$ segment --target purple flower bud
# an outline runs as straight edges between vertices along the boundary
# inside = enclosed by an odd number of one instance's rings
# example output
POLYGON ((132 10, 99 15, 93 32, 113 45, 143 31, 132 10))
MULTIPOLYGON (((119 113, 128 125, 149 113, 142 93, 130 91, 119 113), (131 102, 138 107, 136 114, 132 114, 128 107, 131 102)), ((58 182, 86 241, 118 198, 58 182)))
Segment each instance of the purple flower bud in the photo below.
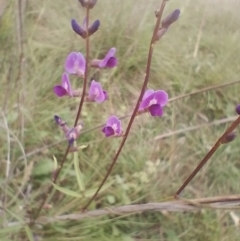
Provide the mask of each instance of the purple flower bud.
POLYGON ((105 91, 103 91, 101 84, 97 82, 94 80, 92 80, 89 90, 88 96, 88 100, 92 101, 96 101, 96 102, 100 103, 106 100, 107 94, 107 92, 105 91))
POLYGON ((162 24, 162 28, 167 28, 179 18, 180 14, 180 10, 178 9, 175 10, 171 13, 164 19, 163 18, 162 24))
POLYGON ((232 132, 228 134, 227 134, 224 139, 224 140, 221 141, 222 144, 226 144, 230 142, 231 142, 236 138, 237 134, 236 132, 232 132))
POLYGON ((95 20, 92 25, 88 28, 88 32, 85 30, 87 29, 86 24, 86 18, 84 18, 83 25, 83 27, 81 27, 75 19, 72 19, 71 22, 72 29, 79 35, 84 39, 93 34, 98 30, 100 25, 100 21, 99 20, 95 20))
POLYGON ((161 90, 155 91, 151 89, 149 90, 147 90, 144 95, 139 107, 139 113, 143 113, 144 112, 149 111, 152 116, 157 116, 161 117, 163 114, 163 107, 167 104, 168 100, 168 95, 165 91, 161 90))
POLYGON ((116 116, 113 116, 109 117, 106 124, 102 130, 102 131, 105 135, 106 137, 113 136, 121 136, 122 132, 121 122, 116 116))
POLYGON ((65 71, 69 73, 70 74, 74 74, 80 77, 84 77, 85 73, 86 62, 84 56, 79 52, 71 52, 67 57, 65 61, 65 71))
POLYGON ((79 25, 75 19, 72 19, 71 22, 72 29, 79 35, 83 38, 85 39, 87 37, 87 33, 85 29, 84 29, 79 25))
POLYGON ((81 129, 82 129, 83 125, 82 123, 78 124, 76 127, 70 128, 66 125, 66 124, 59 116, 55 115, 54 117, 55 121, 61 128, 64 133, 66 138, 71 146, 75 140, 79 137, 81 129))
POLYGON ((55 121, 61 128, 65 135, 69 132, 70 128, 67 126, 66 122, 63 121, 59 116, 55 115, 54 117, 55 121))
POLYGON ((238 104, 236 108, 236 111, 239 116, 240 114, 240 104, 238 104))
POLYGON ((98 0, 79 0, 80 3, 82 7, 89 8, 89 9, 93 8, 97 1, 98 0))
POLYGON ((100 24, 100 21, 99 20, 95 20, 92 25, 88 28, 88 32, 89 36, 90 36, 96 32, 99 28, 100 24))
POLYGON ((103 59, 99 60, 101 59, 95 59, 91 61, 91 65, 92 67, 101 68, 112 68, 116 66, 118 62, 116 57, 114 56, 116 51, 116 48, 111 48, 103 59))

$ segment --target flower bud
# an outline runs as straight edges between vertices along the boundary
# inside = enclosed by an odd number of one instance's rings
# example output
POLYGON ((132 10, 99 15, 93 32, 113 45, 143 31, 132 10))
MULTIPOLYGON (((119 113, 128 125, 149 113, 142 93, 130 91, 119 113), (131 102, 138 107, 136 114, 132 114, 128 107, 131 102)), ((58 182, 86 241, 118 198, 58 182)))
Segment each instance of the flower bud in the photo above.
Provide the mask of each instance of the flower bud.
POLYGON ((236 108, 236 111, 239 116, 240 114, 240 104, 238 104, 236 108))
POLYGON ((97 1, 98 0, 79 0, 80 3, 82 7, 88 8, 91 9, 94 7, 97 1))
POLYGON ((179 18, 180 14, 180 10, 178 9, 175 10, 171 13, 164 19, 163 18, 162 24, 162 28, 167 28, 179 18))
POLYGON ((227 134, 221 142, 222 144, 226 144, 230 142, 231 142, 236 138, 237 134, 236 132, 232 132, 228 134, 227 134))

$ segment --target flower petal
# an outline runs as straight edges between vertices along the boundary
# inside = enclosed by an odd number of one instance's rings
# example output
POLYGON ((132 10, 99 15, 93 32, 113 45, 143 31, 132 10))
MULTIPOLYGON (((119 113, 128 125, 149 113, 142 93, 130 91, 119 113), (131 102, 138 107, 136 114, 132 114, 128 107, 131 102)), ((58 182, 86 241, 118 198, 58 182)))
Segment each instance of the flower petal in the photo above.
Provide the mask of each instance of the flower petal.
POLYGON ((152 116, 162 116, 163 114, 163 110, 160 104, 154 104, 149 107, 149 111, 152 116))
POLYGON ((105 95, 102 88, 101 84, 93 80, 92 80, 89 90, 89 98, 95 100, 95 101, 100 103, 104 101, 105 99, 105 95))
POLYGON ((85 72, 85 59, 83 55, 79 52, 71 52, 67 57, 65 63, 65 70, 70 74, 76 74, 80 76, 84 76, 85 72))
POLYGON ((163 90, 158 90, 157 92, 156 90, 154 94, 156 99, 157 99, 157 103, 161 105, 161 106, 165 106, 167 104, 168 100, 168 94, 163 90))
POLYGON ((114 131, 112 127, 108 126, 105 126, 102 130, 102 132, 106 135, 104 136, 108 137, 112 135, 114 135, 114 131))
POLYGON ((154 93, 154 90, 152 89, 148 89, 150 90, 146 90, 144 94, 142 99, 144 100, 146 98, 153 93, 154 93))
POLYGON ((106 124, 108 125, 106 126, 110 126, 117 125, 117 127, 120 127, 121 126, 121 122, 120 121, 117 117, 113 115, 114 116, 110 116, 108 119, 106 124))
POLYGON ((70 96, 73 96, 72 91, 71 85, 68 74, 67 73, 63 73, 62 76, 62 87, 67 91, 70 96))
MULTIPOLYGON (((150 89, 149 92, 145 92, 144 96, 146 96, 142 101, 140 104, 139 110, 142 110, 149 107, 150 106, 152 101, 153 101, 155 96, 155 92, 153 90, 152 94, 150 89)), ((155 104, 154 102, 153 104, 155 104)))
POLYGON ((110 58, 114 57, 115 51, 116 53, 116 48, 111 48, 106 55, 102 61, 100 61, 99 66, 101 68, 105 68, 110 58))
POLYGON ((68 95, 68 93, 66 89, 59 85, 55 85, 57 86, 54 86, 54 92, 58 97, 62 97, 66 95, 68 95))
POLYGON ((106 65, 107 68, 111 68, 115 67, 118 63, 118 62, 117 58, 113 57, 111 57, 108 61, 106 65))

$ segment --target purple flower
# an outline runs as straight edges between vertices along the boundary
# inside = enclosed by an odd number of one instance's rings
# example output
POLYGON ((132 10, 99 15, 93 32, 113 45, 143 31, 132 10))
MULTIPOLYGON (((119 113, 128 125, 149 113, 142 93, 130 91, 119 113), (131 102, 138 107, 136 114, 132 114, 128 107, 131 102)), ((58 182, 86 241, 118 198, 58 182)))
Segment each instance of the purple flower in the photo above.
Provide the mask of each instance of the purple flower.
POLYGON ((66 122, 63 121, 59 116, 55 115, 54 117, 55 121, 61 128, 64 133, 66 138, 71 146, 75 140, 79 137, 81 129, 82 129, 83 125, 82 123, 81 123, 76 126, 72 128, 69 128, 66 123, 66 122))
POLYGON ((89 90, 88 96, 88 100, 92 101, 96 101, 96 102, 100 103, 106 100, 107 98, 107 92, 105 91, 103 91, 101 84, 93 80, 92 80, 89 90))
POLYGON ((116 57, 114 56, 116 51, 116 48, 111 48, 103 59, 99 60, 101 59, 94 59, 91 61, 91 65, 92 67, 101 68, 112 68, 116 66, 118 62, 116 57))
POLYGON ((71 52, 67 57, 65 61, 65 71, 69 73, 70 74, 74 74, 79 76, 80 77, 84 77, 85 73, 86 62, 84 56, 79 52, 71 52))
POLYGON ((107 137, 114 135, 115 136, 121 136, 122 132, 121 122, 116 116, 112 116, 110 117, 109 117, 105 126, 102 130, 102 131, 105 135, 107 137))
POLYGON ((100 21, 99 20, 95 20, 92 25, 88 27, 88 31, 86 31, 87 27, 86 26, 86 17, 83 22, 83 27, 81 27, 75 19, 72 19, 71 22, 72 29, 79 35, 83 38, 84 38, 84 39, 93 34, 98 30, 100 25, 100 21))
POLYGON ((162 116, 163 114, 163 109, 162 107, 166 105, 168 101, 168 95, 165 91, 161 90, 153 91, 155 90, 149 89, 151 90, 147 90, 144 95, 141 104, 140 102, 139 112, 142 112, 149 111, 152 116, 162 116))
POLYGON ((71 84, 69 80, 68 74, 67 73, 63 73, 62 76, 62 81, 61 85, 58 85, 54 86, 54 93, 59 97, 67 96, 71 96, 71 97, 73 96, 72 91, 71 84))

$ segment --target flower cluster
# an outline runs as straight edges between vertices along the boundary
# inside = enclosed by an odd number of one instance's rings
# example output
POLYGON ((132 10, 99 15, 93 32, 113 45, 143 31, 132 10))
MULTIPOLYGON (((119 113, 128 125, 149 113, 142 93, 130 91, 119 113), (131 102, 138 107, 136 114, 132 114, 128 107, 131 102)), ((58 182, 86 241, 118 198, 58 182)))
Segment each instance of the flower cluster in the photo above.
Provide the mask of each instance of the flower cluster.
MULTIPOLYGON (((87 65, 93 68, 103 69, 112 68, 118 65, 118 60, 115 56, 116 52, 116 48, 112 46, 102 59, 98 59, 86 60, 84 56, 81 52, 71 52, 66 58, 64 65, 64 71, 62 75, 61 84, 54 86, 53 90, 56 96, 61 97, 81 97, 84 101, 102 103, 108 99, 108 95, 107 91, 103 89, 101 83, 95 80, 91 80, 88 91, 84 94, 78 89, 73 89, 71 85, 70 77, 75 76, 86 81, 86 69, 87 65)), ((152 117, 161 117, 163 114, 163 107, 168 103, 168 94, 163 90, 157 90, 147 89, 140 103, 137 115, 149 112, 152 117)), ((75 19, 71 19, 71 26, 74 32, 82 38, 85 39, 96 33, 100 26, 100 21, 96 20, 90 25, 85 17, 81 26, 75 19)), ((112 115, 107 120, 105 125, 102 129, 102 131, 106 137, 114 136, 119 137, 124 135, 120 119, 114 115, 112 115)), ((83 125, 79 124, 72 128, 69 128, 63 120, 59 116, 54 116, 55 121, 61 128, 70 145, 75 141, 80 134, 83 125)), ((179 10, 175 10, 162 21, 161 27, 156 35, 156 40, 159 40, 162 35, 166 32, 170 25, 178 19, 180 12, 179 10)), ((89 9, 93 8, 97 1, 98 0, 79 0, 81 6, 89 9)))

